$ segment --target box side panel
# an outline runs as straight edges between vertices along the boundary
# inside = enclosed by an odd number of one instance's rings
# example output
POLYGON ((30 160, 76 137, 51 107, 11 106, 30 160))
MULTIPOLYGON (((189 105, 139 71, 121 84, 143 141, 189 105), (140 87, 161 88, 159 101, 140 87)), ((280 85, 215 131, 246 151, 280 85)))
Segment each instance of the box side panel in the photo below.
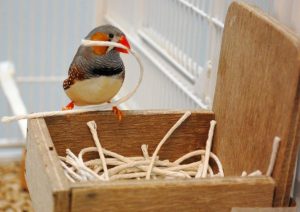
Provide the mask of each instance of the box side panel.
MULTIPOLYGON (((111 111, 101 111, 103 112, 84 113, 84 114, 59 117, 51 117, 46 119, 47 125, 57 151, 59 155, 64 156, 66 148, 70 149, 77 155, 81 149, 95 145, 90 132, 86 124, 88 121, 95 120, 97 124, 97 129, 100 140, 103 147, 110 150, 125 156, 141 156, 141 144, 148 144, 149 153, 152 154, 157 145, 171 127, 175 124, 185 111, 124 111, 124 117, 122 121, 118 121, 111 111)), ((194 111, 190 117, 176 130, 164 145, 159 154, 160 158, 174 160, 189 152, 205 147, 209 125, 209 123, 214 117, 213 112, 200 112, 194 111)))
POLYGON ((62 174, 62 170, 58 161, 56 154, 53 149, 53 145, 44 121, 43 119, 35 119, 29 121, 28 126, 27 148, 26 159, 26 180, 35 211, 58 211, 60 212, 69 211, 69 183, 62 174))
POLYGON ((26 165, 26 180, 27 184, 30 194, 33 206, 36 211, 41 211, 50 212, 54 211, 54 203, 52 191, 47 175, 44 170, 44 165, 41 159, 41 153, 39 153, 38 146, 34 144, 31 140, 30 133, 29 133, 27 141, 26 165))
POLYGON ((228 175, 237 176, 244 170, 250 172, 258 169, 265 173, 268 167, 274 137, 279 136, 282 140, 280 146, 273 175, 277 185, 274 206, 286 206, 288 203, 296 153, 299 141, 296 137, 299 120, 299 100, 300 52, 299 39, 277 22, 267 16, 257 9, 235 1, 229 8, 224 29, 220 58, 216 90, 213 107, 217 123, 213 150, 224 163, 224 172, 228 175))
POLYGON ((233 212, 297 212, 296 207, 279 207, 275 208, 234 208, 230 211, 233 212))
POLYGON ((173 211, 230 211, 232 207, 270 207, 272 204, 274 188, 274 182, 271 178, 263 177, 258 178, 254 177, 246 178, 219 178, 211 179, 172 181, 155 181, 108 183, 99 185, 95 184, 84 187, 77 186, 72 188, 72 205, 71 203, 72 212, 87 211, 93 212, 100 211, 164 211, 168 212, 173 211))

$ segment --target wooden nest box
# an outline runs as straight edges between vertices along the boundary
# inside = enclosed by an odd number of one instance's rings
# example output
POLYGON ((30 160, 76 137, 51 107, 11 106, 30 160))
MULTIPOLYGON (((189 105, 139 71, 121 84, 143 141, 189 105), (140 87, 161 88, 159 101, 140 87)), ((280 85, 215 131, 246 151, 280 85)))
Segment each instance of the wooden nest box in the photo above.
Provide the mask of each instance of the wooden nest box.
POLYGON ((35 211, 171 211, 230 211, 232 207, 259 207, 288 206, 298 144, 300 139, 299 128, 300 67, 299 40, 287 29, 255 8, 234 1, 228 11, 223 36, 213 111, 194 111, 191 116, 169 139, 159 153, 160 158, 175 159, 191 151, 205 147, 210 120, 215 119, 217 124, 212 151, 221 159, 226 177, 221 178, 182 180, 156 180, 74 183, 68 181, 59 162, 58 155, 65 155, 65 149, 70 148, 74 153, 78 153, 80 149, 95 145, 86 123, 94 119, 97 123, 102 145, 108 149, 127 156, 141 155, 140 145, 149 144, 149 152, 153 153, 155 147, 168 130, 182 116, 183 111, 126 111, 123 122, 118 122, 111 112, 95 112, 73 115, 34 119, 29 121, 27 145, 26 178, 35 211), (239 177, 243 171, 251 172, 260 169, 264 174, 268 166, 274 136, 278 136, 282 139, 272 177, 239 177))

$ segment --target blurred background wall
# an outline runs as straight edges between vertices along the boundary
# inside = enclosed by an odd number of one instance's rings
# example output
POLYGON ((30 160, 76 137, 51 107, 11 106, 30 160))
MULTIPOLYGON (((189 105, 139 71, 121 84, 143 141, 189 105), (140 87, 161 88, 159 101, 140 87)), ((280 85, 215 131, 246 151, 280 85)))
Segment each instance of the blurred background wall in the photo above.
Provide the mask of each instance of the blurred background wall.
MULTIPOLYGON (((80 44, 80 40, 96 25, 96 11, 95 9, 96 1, 93 0, 89 1, 76 0, 72 1, 50 0, 31 0, 27 1, 11 0, 8 1, 0 0, 0 61, 10 61, 14 64, 16 72, 15 76, 24 102, 29 112, 61 109, 61 106, 68 102, 62 89, 62 81, 67 75, 68 68, 74 55, 76 50, 80 44)), ((0 124, 0 137, 10 137, 14 138, 20 136, 16 123, 5 125, 0 124)), ((0 89, 0 115, 11 114, 10 107, 0 89)))

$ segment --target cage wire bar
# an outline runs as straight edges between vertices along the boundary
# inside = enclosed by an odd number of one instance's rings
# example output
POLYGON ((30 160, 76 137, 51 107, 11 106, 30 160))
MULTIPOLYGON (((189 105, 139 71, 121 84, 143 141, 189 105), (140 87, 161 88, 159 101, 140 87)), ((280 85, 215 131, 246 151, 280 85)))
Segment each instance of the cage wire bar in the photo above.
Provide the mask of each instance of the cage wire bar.
MULTIPOLYGON (((176 84, 176 81, 183 82, 185 87, 185 95, 193 102, 189 107, 194 107, 211 108, 213 99, 215 85, 222 33, 224 26, 224 21, 227 9, 231 1, 227 0, 216 1, 192 0, 169 0, 161 1, 157 0, 147 1, 140 1, 128 0, 126 6, 121 4, 120 0, 114 0, 108 2, 108 8, 106 14, 108 22, 117 23, 125 29, 129 27, 133 28, 133 34, 138 34, 142 41, 137 43, 140 46, 151 47, 157 53, 156 56, 162 58, 173 67, 167 71, 177 79, 172 83, 176 84), (144 11, 142 17, 140 14, 136 9, 144 11)), ((162 98, 157 98, 156 100, 158 107, 163 107, 168 103, 162 98)), ((261 5, 266 9, 266 5, 271 7, 270 1, 256 1, 259 7, 261 5)), ((146 98, 143 98, 138 100, 141 102, 146 98)))
MULTIPOLYGON (((210 108, 212 104, 216 79, 217 70, 223 27, 224 29, 224 21, 227 9, 231 1, 225 0, 218 1, 184 0, 168 0, 164 1, 155 0, 144 2, 147 14, 139 31, 139 34, 145 42, 153 48, 163 57, 176 68, 179 73, 191 84, 192 88, 190 92, 195 93, 200 100, 210 108)), ((254 3, 269 12, 272 5, 270 1, 248 1, 254 3)))
POLYGON ((161 2, 161 10, 157 11, 155 7, 159 4, 158 0, 154 1, 147 1, 149 12, 144 23, 144 33, 140 33, 141 36, 151 44, 154 48, 153 41, 155 42, 161 47, 156 49, 162 53, 167 52, 169 61, 175 65, 180 64, 179 69, 182 73, 191 83, 195 83, 196 80, 199 74, 205 67, 205 62, 211 55, 210 51, 205 51, 205 49, 215 49, 209 46, 214 44, 214 42, 206 42, 208 37, 213 38, 214 33, 212 32, 213 28, 221 31, 224 27, 223 23, 216 18, 208 15, 203 9, 203 4, 201 5, 195 1, 190 2, 185 0, 173 1, 175 0, 169 0, 161 2), (163 48, 166 52, 161 52, 163 48), (151 43, 150 39, 154 39, 151 43))

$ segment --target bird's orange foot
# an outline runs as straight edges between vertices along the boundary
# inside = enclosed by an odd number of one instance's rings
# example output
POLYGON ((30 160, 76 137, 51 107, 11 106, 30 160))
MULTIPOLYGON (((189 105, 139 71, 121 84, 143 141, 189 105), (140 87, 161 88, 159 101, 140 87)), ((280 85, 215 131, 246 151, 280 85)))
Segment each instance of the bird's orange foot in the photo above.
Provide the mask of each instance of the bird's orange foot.
POLYGON ((74 103, 72 100, 69 104, 62 108, 62 110, 72 110, 74 107, 74 103))
POLYGON ((123 114, 121 110, 119 109, 117 109, 119 108, 115 106, 113 107, 112 108, 113 113, 117 116, 118 120, 121 121, 123 116, 123 114))

